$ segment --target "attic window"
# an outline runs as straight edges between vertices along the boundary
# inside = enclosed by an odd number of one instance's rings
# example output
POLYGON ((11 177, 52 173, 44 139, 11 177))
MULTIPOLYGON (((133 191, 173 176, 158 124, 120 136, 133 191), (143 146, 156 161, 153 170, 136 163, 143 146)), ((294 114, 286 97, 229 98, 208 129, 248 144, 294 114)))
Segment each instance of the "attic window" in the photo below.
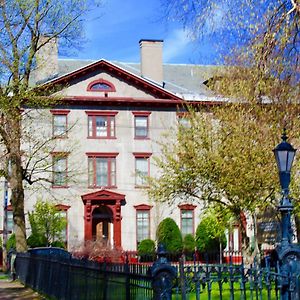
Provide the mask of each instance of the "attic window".
POLYGON ((114 92, 116 91, 115 86, 111 83, 105 80, 101 79, 102 80, 97 80, 90 83, 87 88, 87 91, 98 92, 114 92))

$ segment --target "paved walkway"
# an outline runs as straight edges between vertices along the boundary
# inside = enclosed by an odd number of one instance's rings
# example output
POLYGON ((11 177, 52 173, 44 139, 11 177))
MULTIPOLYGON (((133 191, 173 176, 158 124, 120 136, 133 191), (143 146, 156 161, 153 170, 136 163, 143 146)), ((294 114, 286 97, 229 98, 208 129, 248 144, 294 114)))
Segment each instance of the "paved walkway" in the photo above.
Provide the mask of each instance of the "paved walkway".
POLYGON ((0 273, 0 299, 3 300, 42 300, 47 299, 41 296, 37 293, 21 284, 18 280, 11 282, 11 279, 6 276, 2 273, 0 273))

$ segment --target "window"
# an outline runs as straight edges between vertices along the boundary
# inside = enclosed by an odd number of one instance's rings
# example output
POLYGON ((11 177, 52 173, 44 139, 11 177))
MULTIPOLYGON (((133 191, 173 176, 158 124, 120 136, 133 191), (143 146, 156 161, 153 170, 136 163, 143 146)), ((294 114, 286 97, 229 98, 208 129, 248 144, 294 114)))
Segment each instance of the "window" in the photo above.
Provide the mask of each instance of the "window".
POLYGON ((99 80, 94 81, 89 84, 87 88, 87 91, 98 92, 114 92, 116 91, 115 86, 111 83, 103 79, 99 79, 99 80))
POLYGON ((137 246, 142 240, 146 239, 150 239, 150 210, 152 206, 141 204, 143 205, 134 206, 136 210, 136 234, 137 246))
POLYGON ((13 206, 9 205, 7 207, 7 221, 6 225, 7 227, 7 231, 8 233, 12 233, 14 231, 14 227, 13 214, 12 207, 13 206))
POLYGON ((59 205, 56 205, 56 209, 58 210, 57 214, 61 217, 65 219, 65 227, 62 231, 60 236, 65 243, 65 245, 67 245, 67 241, 68 227, 68 222, 67 224, 68 216, 68 209, 71 207, 66 205, 61 204, 57 204, 59 205))
POLYGON ((150 159, 151 153, 133 153, 135 157, 135 184, 137 187, 146 186, 147 186, 147 178, 150 174, 150 159))
POLYGON ((57 153, 53 154, 53 170, 52 174, 53 176, 52 183, 53 187, 67 187, 67 154, 65 153, 57 153))
POLYGON ((91 138, 115 138, 115 116, 118 112, 86 112, 88 115, 88 137, 91 138))
POLYGON ((67 116, 70 111, 68 110, 51 110, 53 121, 52 119, 53 127, 53 136, 56 137, 63 138, 67 136, 68 127, 67 116))
POLYGON ((140 139, 145 139, 149 137, 149 118, 150 112, 133 112, 134 116, 134 126, 135 138, 140 139))
POLYGON ((116 187, 116 157, 119 153, 109 153, 111 154, 103 153, 87 153, 88 157, 88 183, 89 187, 116 187))
POLYGON ((183 235, 190 234, 194 234, 194 210, 196 206, 190 205, 182 205, 178 207, 181 209, 181 231, 183 235))

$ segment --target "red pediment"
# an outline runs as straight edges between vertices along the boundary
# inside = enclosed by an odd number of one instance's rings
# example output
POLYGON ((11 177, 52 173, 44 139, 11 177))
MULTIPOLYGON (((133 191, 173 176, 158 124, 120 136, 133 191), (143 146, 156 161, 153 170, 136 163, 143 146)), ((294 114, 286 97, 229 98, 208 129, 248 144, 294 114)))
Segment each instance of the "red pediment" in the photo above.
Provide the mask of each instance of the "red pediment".
POLYGON ((162 100, 175 101, 175 104, 182 103, 182 99, 175 94, 165 89, 159 85, 152 82, 142 77, 132 73, 108 61, 102 59, 74 71, 56 78, 49 81, 43 85, 45 87, 58 85, 62 86, 67 85, 75 81, 80 81, 80 78, 86 78, 87 74, 91 74, 96 71, 103 71, 108 73, 118 78, 127 83, 147 92, 152 95, 156 98, 162 100))
POLYGON ((81 196, 83 202, 90 201, 92 202, 97 201, 125 201, 125 195, 107 190, 104 189, 102 190, 91 193, 86 194, 81 196))

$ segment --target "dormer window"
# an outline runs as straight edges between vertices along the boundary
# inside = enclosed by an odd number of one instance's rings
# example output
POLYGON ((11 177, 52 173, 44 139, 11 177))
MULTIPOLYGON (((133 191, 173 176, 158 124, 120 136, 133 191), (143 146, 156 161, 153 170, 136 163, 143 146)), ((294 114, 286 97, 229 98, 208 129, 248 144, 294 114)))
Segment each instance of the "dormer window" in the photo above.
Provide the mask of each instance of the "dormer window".
POLYGON ((114 92, 116 91, 115 86, 111 83, 105 80, 101 79, 99 80, 97 80, 90 83, 87 88, 87 91, 98 92, 114 92))

